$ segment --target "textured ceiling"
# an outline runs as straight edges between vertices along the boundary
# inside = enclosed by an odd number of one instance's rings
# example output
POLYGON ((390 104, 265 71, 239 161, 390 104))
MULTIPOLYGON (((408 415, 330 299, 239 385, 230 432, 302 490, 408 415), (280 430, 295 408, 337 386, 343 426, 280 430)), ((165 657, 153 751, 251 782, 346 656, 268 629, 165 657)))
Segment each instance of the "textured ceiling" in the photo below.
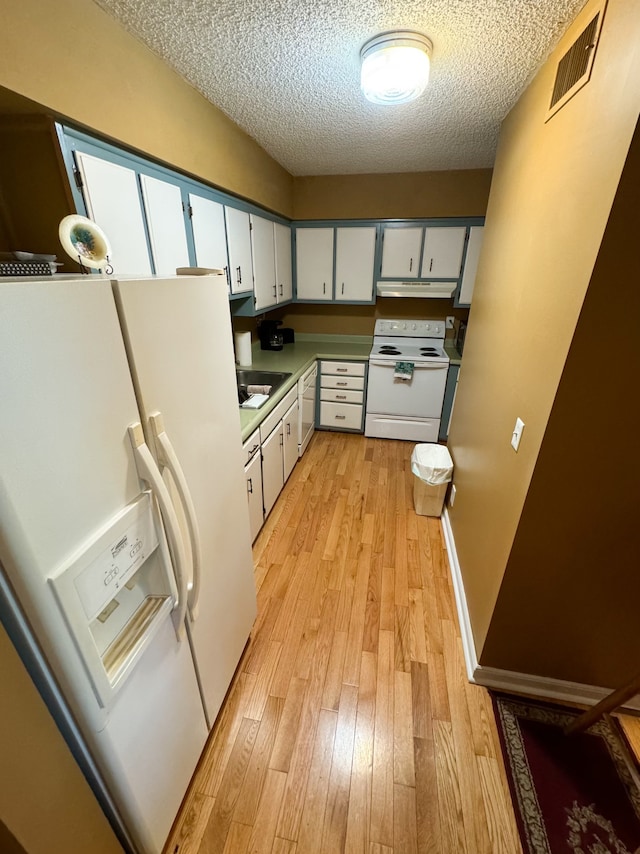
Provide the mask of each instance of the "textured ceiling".
POLYGON ((405 172, 491 167, 500 123, 582 5, 583 0, 328 0, 98 0, 104 8, 240 126, 293 175, 405 172), (359 49, 370 37, 390 29, 415 29, 428 35, 434 43, 430 84, 423 96, 413 103, 392 107, 369 104, 359 89, 359 49))

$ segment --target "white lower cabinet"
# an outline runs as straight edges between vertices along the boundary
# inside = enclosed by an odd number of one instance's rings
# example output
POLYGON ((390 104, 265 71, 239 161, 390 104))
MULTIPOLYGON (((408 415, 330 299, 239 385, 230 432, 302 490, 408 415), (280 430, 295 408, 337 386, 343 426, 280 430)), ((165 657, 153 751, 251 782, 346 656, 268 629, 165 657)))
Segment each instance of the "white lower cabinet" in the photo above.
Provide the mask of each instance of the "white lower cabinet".
POLYGON ((281 420, 276 427, 262 443, 262 474, 263 500, 265 517, 269 514, 284 484, 283 461, 283 424, 281 420))
POLYGON ((261 528, 264 520, 261 455, 260 450, 260 433, 258 429, 243 443, 243 451, 245 463, 244 467, 250 522, 250 529, 253 542, 261 528))
POLYGON ((296 384, 265 419, 260 426, 243 444, 247 490, 252 538, 254 541, 298 459, 299 409, 296 384))
POLYGON ((318 427, 344 431, 363 431, 363 423, 366 380, 366 362, 347 362, 323 360, 320 364, 320 401, 318 427))
POLYGON ((283 420, 283 469, 284 483, 288 479, 298 459, 299 406, 297 399, 287 412, 283 420))
POLYGON ((245 473, 247 484, 251 537, 253 543, 263 524, 264 519, 263 498, 262 473, 262 465, 260 453, 258 451, 245 467, 245 473))

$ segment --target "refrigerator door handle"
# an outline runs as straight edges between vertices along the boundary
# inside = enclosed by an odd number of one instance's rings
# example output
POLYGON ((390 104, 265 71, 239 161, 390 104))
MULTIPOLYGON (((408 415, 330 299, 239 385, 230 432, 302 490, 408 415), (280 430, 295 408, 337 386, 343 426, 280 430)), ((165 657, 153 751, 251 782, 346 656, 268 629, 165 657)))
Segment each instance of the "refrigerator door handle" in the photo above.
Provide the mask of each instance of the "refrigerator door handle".
POLYGON ((146 443, 140 422, 135 422, 128 427, 128 433, 133 449, 136 466, 140 479, 148 484, 157 499, 165 526, 175 566, 178 591, 178 602, 174 612, 174 627, 178 641, 184 640, 186 629, 185 623, 188 597, 187 588, 186 557, 179 527, 179 523, 165 483, 146 443))
POLYGON ((183 506, 190 538, 192 558, 192 578, 188 586, 188 597, 189 611, 193 621, 197 620, 201 578, 201 557, 200 536, 195 509, 186 478, 174 448, 165 429, 162 414, 154 411, 148 418, 151 432, 154 438, 159 466, 161 470, 166 467, 171 473, 183 506))

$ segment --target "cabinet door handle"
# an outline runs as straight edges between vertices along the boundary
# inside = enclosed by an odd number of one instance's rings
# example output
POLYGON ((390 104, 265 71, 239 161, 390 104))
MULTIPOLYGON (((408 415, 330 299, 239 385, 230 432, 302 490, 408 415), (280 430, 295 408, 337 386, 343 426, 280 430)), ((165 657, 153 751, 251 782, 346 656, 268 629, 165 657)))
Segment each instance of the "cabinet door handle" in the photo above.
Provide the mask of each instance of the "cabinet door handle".
POLYGON ((341 293, 344 294, 344 281, 342 284, 342 288, 341 293))
POLYGON ((241 266, 239 266, 236 268, 237 274, 237 282, 238 284, 242 284, 241 270, 241 266))
POLYGON ((431 258, 430 261, 429 271, 431 272, 432 271, 433 263, 433 258, 431 258))
POLYGON ((336 399, 345 400, 346 400, 346 395, 337 395, 336 393, 336 399))
POLYGON ((323 296, 326 292, 326 282, 323 282, 323 296))
POLYGON ((347 383, 345 382, 338 381, 337 380, 336 385, 341 386, 347 386, 347 383))
POLYGON ((230 271, 228 266, 224 266, 224 271, 228 286, 230 287, 231 283, 230 276, 230 271))
POLYGON ((287 426, 287 435, 290 436, 291 434, 291 424, 289 423, 285 426, 287 426))
POLYGON ((283 446, 284 442, 284 436, 282 432, 279 434, 280 442, 280 446, 283 446))
POLYGON ((277 287, 275 283, 273 286, 274 294, 274 298, 277 297, 277 287))
POLYGON ((280 283, 280 296, 283 296, 283 285, 284 284, 280 283))
POLYGON ((247 483, 248 487, 248 491, 251 495, 253 493, 252 478, 248 478, 247 483))
POLYGON ((411 273, 412 269, 412 264, 413 260, 414 259, 410 258, 410 265, 409 270, 411 273))
POLYGON ((336 373, 341 372, 343 373, 348 371, 349 370, 345 367, 336 367, 336 373))
POLYGON ((336 414, 335 417, 335 419, 340 420, 345 420, 346 418, 346 416, 344 415, 340 415, 336 414))

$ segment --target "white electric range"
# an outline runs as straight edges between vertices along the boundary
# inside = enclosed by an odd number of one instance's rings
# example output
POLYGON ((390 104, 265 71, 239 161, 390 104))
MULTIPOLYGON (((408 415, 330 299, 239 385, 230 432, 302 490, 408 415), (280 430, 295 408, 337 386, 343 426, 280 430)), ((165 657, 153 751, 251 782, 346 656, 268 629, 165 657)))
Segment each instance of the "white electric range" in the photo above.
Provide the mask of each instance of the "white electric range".
POLYGON ((377 320, 375 324, 373 344, 369 359, 365 432, 365 436, 410 440, 421 442, 437 442, 449 363, 449 359, 444 350, 445 324, 444 320, 377 320))

